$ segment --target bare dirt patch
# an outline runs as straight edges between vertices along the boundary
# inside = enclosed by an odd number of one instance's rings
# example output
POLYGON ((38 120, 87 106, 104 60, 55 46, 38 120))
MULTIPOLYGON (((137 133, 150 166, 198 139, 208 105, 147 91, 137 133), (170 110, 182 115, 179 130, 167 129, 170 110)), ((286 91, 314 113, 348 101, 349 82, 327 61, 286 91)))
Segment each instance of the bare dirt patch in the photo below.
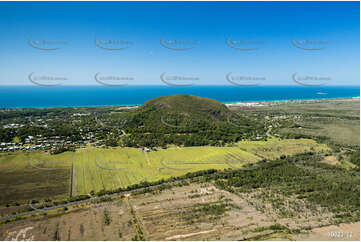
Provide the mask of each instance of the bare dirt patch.
POLYGON ((305 240, 310 241, 314 240, 319 241, 359 241, 360 239, 360 222, 355 223, 345 224, 326 226, 327 227, 316 228, 312 229, 308 234, 304 234, 296 236, 295 235, 295 240, 305 240))
POLYGON ((48 215, 21 220, 1 225, 0 230, 0 240, 142 240, 244 240, 359 240, 359 223, 349 224, 343 224, 339 226, 332 225, 331 213, 318 207, 307 204, 304 200, 291 197, 284 197, 276 192, 259 189, 254 189, 253 193, 241 193, 237 194, 218 189, 210 183, 184 185, 165 190, 134 194, 97 204, 90 204, 85 207, 71 208, 63 215, 48 215), (336 238, 337 232, 352 233, 352 238, 336 238), (328 234, 335 231, 336 234, 328 234))

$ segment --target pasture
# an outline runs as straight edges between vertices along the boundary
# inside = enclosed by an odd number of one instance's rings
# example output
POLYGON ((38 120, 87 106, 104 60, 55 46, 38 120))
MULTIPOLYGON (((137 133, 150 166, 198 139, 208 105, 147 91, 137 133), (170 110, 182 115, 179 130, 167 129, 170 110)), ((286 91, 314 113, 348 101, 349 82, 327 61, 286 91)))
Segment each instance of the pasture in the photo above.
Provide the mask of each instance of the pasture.
POLYGON ((23 202, 23 200, 53 198, 59 198, 68 197, 70 193, 71 173, 71 169, 73 157, 74 154, 70 152, 55 156, 52 156, 44 152, 17 152, 19 153, 0 154, 0 204, 13 204, 16 202, 23 202))
POLYGON ((274 159, 278 158, 282 155, 292 155, 300 153, 307 151, 317 152, 323 153, 331 150, 324 144, 320 144, 311 139, 281 139, 273 138, 266 141, 242 141, 237 143, 238 147, 243 150, 265 159, 274 159))
POLYGON ((213 147, 209 146, 195 147, 171 147, 167 149, 160 149, 156 151, 146 152, 136 148, 88 148, 56 155, 50 155, 45 152, 22 152, 0 155, 0 187, 2 191, 0 195, 0 203, 3 205, 16 202, 24 203, 31 199, 62 198, 94 192, 119 188, 146 181, 154 181, 182 175, 199 170, 214 169, 240 168, 249 163, 253 163, 265 159, 273 159, 285 155, 290 155, 307 151, 324 152, 329 151, 327 146, 308 139, 286 140, 270 139, 266 141, 242 141, 231 147, 213 147))

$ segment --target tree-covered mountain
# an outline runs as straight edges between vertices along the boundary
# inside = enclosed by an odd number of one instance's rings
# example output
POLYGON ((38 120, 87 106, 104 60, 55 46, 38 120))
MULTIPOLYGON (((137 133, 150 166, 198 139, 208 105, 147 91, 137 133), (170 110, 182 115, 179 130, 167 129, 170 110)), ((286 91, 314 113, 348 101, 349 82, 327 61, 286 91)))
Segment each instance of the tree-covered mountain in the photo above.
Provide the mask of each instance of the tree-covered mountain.
POLYGON ((263 123, 257 121, 251 117, 242 116, 230 110, 223 104, 215 100, 189 95, 174 95, 170 96, 160 97, 148 101, 138 109, 126 114, 126 123, 124 129, 128 135, 122 138, 124 146, 165 146, 168 144, 172 144, 188 146, 203 145, 217 145, 221 146, 227 143, 236 142, 242 139, 254 139, 263 137, 265 132, 263 123))

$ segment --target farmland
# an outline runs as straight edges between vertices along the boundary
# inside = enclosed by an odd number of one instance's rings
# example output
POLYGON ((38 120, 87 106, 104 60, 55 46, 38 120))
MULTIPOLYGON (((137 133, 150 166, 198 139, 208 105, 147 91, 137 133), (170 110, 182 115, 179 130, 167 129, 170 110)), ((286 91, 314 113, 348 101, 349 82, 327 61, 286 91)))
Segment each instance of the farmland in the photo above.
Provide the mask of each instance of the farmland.
POLYGON ((57 156, 52 156, 44 152, 35 152, 31 153, 19 152, 20 153, 2 154, 0 156, 0 165, 1 169, 0 188, 2 192, 0 194, 0 200, 2 204, 19 202, 32 199, 59 198, 70 196, 71 169, 73 157, 73 153, 67 153, 57 156))
POLYGON ((309 151, 328 152, 327 146, 308 139, 286 140, 271 139, 267 141, 241 141, 231 147, 213 147, 209 146, 195 147, 171 147, 167 149, 160 149, 156 151, 146 152, 136 148, 92 148, 80 149, 75 152, 66 152, 56 155, 50 155, 45 152, 37 152, 5 154, 0 156, 1 176, 0 180, 4 193, 0 195, 2 204, 31 200, 31 199, 64 198, 69 197, 71 191, 72 196, 124 187, 144 181, 153 181, 181 175, 191 172, 213 168, 218 169, 239 168, 248 163, 253 163, 265 159, 273 159, 278 157, 282 154, 289 155, 309 151))
POLYGON ((359 239, 359 178, 359 113, 357 100, 347 101, 332 101, 271 104, 247 109, 236 107, 230 108, 241 117, 248 117, 243 120, 232 119, 230 126, 220 117, 216 132, 208 133, 209 127, 205 126, 202 135, 196 129, 183 127, 182 121, 168 120, 174 123, 181 122, 180 127, 170 126, 164 130, 162 146, 151 146, 157 143, 158 131, 151 121, 143 126, 141 122, 145 117, 138 117, 131 127, 117 126, 117 117, 122 115, 93 114, 73 117, 95 122, 90 116, 97 116, 98 126, 84 132, 87 136, 84 142, 71 144, 69 149, 52 148, 29 150, 18 150, 0 153, 0 186, 3 191, 0 195, 0 239, 69 240, 250 240, 285 239, 330 238, 328 232, 339 231, 334 227, 339 224, 350 239, 359 239), (209 144, 197 145, 198 136, 209 135, 218 141, 209 144), (175 137, 183 137, 185 142, 167 144, 169 140, 177 141, 175 137), (253 119, 260 125, 253 129, 247 123, 253 119), (233 129, 229 136, 223 134, 231 125, 233 129), (242 135, 245 129, 250 137, 242 135))
POLYGON ((176 147, 149 152, 144 152, 140 149, 132 148, 112 148, 106 149, 96 148, 77 151, 75 156, 76 162, 75 166, 76 170, 75 174, 77 183, 77 194, 87 194, 91 191, 109 190, 134 184, 144 181, 154 181, 180 175, 191 172, 213 168, 216 169, 239 168, 248 163, 253 163, 265 158, 276 158, 280 148, 285 151, 285 154, 294 154, 309 151, 313 149, 320 151, 327 151, 327 146, 316 144, 313 140, 297 140, 283 141, 273 140, 271 145, 265 142, 240 142, 234 147, 211 147, 207 146, 197 147, 186 147, 182 148, 176 147), (243 146, 251 152, 240 149, 243 146))

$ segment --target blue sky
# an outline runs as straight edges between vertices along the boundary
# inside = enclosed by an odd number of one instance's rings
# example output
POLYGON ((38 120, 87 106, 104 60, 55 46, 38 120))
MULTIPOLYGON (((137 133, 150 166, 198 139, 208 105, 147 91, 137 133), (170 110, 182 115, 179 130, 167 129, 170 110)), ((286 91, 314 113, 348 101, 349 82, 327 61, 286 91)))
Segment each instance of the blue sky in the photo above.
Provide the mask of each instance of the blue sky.
POLYGON ((29 75, 42 76, 65 77, 64 85, 99 85, 94 77, 97 72, 101 76, 132 77, 128 85, 164 85, 159 78, 162 73, 172 76, 198 77, 193 83, 201 85, 230 85, 225 76, 231 72, 233 76, 262 77, 261 85, 297 85, 292 79, 292 75, 304 76, 329 77, 327 85, 360 85, 360 9, 359 2, 155 2, 51 2, 0 2, 0 27, 1 31, 0 46, 0 85, 35 85, 29 81, 29 75), (188 50, 177 50, 166 48, 159 43, 161 39, 168 41, 187 42, 183 44, 173 44, 173 48, 194 47, 188 50), (111 48, 129 46, 123 50, 106 50, 95 45, 95 38, 104 45, 111 48), (56 50, 44 50, 32 47, 29 43, 30 38, 32 43, 41 48, 62 47, 56 50), (227 39, 237 47, 258 49, 245 51, 227 45, 227 39), (104 42, 109 40, 132 44, 108 45, 104 42), (52 44, 42 45, 35 41, 52 41, 52 44), (292 44, 294 39, 299 47, 292 44))

